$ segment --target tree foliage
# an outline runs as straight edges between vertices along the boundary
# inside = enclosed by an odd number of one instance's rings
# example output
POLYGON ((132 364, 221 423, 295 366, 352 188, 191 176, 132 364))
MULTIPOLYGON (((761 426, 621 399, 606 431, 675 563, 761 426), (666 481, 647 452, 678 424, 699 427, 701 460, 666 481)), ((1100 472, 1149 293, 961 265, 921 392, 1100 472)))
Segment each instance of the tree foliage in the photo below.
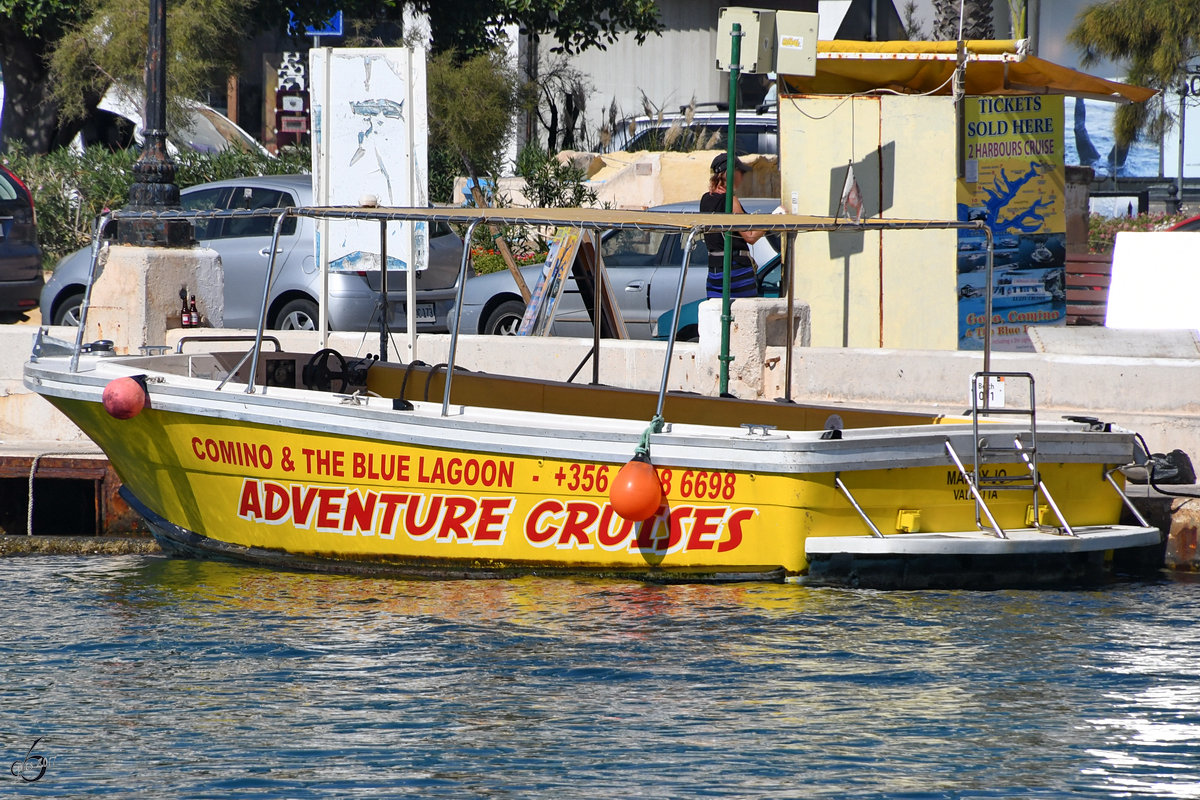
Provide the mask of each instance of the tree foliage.
POLYGON ((572 53, 613 43, 622 31, 633 32, 640 45, 650 33, 658 33, 662 28, 655 0, 455 0, 414 0, 414 5, 429 14, 435 47, 470 54, 491 48, 497 43, 501 28, 508 24, 517 24, 530 33, 551 35, 559 42, 555 49, 572 53))
POLYGON ((934 14, 933 35, 936 40, 970 40, 993 39, 995 35, 992 6, 990 0, 933 0, 934 14))
MULTIPOLYGON (((621 32, 632 31, 639 41, 661 29, 655 0, 319 0, 170 0, 168 4, 168 86, 170 95, 197 98, 232 70, 239 44, 260 31, 280 30, 292 11, 299 25, 323 22, 336 10, 367 25, 395 26, 412 10, 429 13, 435 50, 456 52, 465 58, 490 52, 500 39, 504 24, 517 24, 527 33, 554 35, 560 49, 570 53, 612 43, 621 32)), ((145 65, 148 18, 146 0, 0 0, 0 67, 5 79, 5 104, 0 135, 0 152, 16 140, 33 152, 46 152, 69 141, 111 83, 125 81, 140 85, 145 65)))
POLYGON ((482 175, 499 174, 501 157, 509 137, 512 113, 522 103, 522 88, 518 76, 499 50, 492 50, 460 61, 456 53, 447 50, 432 57, 428 64, 428 99, 431 142, 449 151, 473 179, 482 175))
MULTIPOLYGON (((118 208, 127 204, 133 179, 132 166, 138 154, 131 150, 113 152, 95 145, 79 155, 64 148, 49 154, 33 156, 19 150, 9 151, 3 161, 22 177, 33 193, 44 265, 48 270, 69 253, 90 243, 96 217, 106 209, 118 208)), ((251 153, 231 149, 218 153, 181 153, 176 159, 176 184, 182 188, 206 182, 249 175, 284 174, 307 170, 312 154, 306 149, 288 149, 275 159, 258 152, 251 153)))
MULTIPOLYGON (((1109 0, 1088 7, 1077 16, 1074 27, 1068 34, 1068 41, 1083 50, 1082 63, 1087 66, 1106 60, 1121 62, 1127 65, 1125 78, 1128 82, 1161 90, 1183 82, 1189 62, 1200 54, 1200 0, 1109 0)), ((1113 129, 1119 145, 1128 145, 1143 128, 1159 134, 1172 124, 1171 112, 1158 104, 1142 103, 1123 106, 1117 112, 1113 129)))
MULTIPOLYGON (((86 20, 72 25, 54 45, 50 55, 52 79, 51 96, 57 103, 61 117, 68 122, 83 119, 94 108, 87 99, 101 96, 113 85, 143 88, 149 20, 145 0, 88 0, 89 14, 86 20)), ((231 29, 244 29, 253 0, 172 0, 167 6, 167 99, 201 98, 206 90, 223 82, 225 76, 237 71, 238 51, 228 46, 231 29)), ((183 111, 179 102, 173 104, 176 112, 183 111)))

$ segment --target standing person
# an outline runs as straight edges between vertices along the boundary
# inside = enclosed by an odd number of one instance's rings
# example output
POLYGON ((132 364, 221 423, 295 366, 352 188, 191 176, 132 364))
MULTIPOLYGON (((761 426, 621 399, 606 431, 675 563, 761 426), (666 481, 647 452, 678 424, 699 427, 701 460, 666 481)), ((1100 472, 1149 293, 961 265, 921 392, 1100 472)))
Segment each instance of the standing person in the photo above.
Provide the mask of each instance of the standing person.
MULTIPOLYGON (((735 298, 757 296, 757 285, 754 265, 748 248, 763 235, 761 231, 744 231, 732 235, 731 296, 735 298)), ((721 153, 712 160, 709 190, 700 199, 699 209, 701 213, 724 213, 726 209, 727 175, 727 154, 721 153)), ((704 235, 708 253, 707 297, 720 298, 723 294, 724 250, 724 235, 720 232, 709 232, 704 235)), ((733 185, 733 213, 745 213, 737 197, 742 174, 748 171, 750 167, 735 157, 733 185)))

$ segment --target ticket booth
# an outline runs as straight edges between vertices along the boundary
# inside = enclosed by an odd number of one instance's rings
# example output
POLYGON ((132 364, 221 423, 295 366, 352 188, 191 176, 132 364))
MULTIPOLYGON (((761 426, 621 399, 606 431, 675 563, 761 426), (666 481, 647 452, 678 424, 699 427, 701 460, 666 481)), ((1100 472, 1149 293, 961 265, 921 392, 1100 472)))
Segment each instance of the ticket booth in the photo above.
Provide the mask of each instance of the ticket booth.
POLYGON ((994 238, 992 285, 986 285, 986 239, 982 231, 853 231, 803 235, 796 240, 795 296, 811 305, 812 345, 920 349, 982 349, 986 292, 992 292, 992 348, 1003 350, 1030 349, 1027 326, 1065 324, 1065 212, 1063 102, 1070 95, 1122 102, 1144 102, 1154 91, 1104 80, 1025 54, 1022 42, 970 41, 960 50, 956 42, 819 42, 815 76, 778 75, 782 203, 793 214, 843 215, 844 188, 856 183, 865 218, 982 220, 994 238))

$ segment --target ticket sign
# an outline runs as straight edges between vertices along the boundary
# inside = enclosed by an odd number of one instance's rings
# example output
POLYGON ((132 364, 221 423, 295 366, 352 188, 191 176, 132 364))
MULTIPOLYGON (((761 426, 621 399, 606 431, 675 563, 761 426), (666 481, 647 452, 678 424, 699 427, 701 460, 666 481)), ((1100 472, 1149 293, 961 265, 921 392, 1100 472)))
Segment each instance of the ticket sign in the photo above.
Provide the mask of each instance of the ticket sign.
POLYGON ((988 286, 986 238, 982 230, 959 231, 956 272, 959 310, 959 349, 982 350, 988 322, 985 309, 990 292, 992 313, 990 327, 992 347, 999 350, 1032 350, 1027 331, 1030 325, 1065 325, 1065 176, 1063 150, 1063 107, 1061 97, 1031 96, 975 96, 966 98, 964 121, 964 176, 958 183, 958 219, 984 222, 991 230, 994 242, 992 283, 988 286))

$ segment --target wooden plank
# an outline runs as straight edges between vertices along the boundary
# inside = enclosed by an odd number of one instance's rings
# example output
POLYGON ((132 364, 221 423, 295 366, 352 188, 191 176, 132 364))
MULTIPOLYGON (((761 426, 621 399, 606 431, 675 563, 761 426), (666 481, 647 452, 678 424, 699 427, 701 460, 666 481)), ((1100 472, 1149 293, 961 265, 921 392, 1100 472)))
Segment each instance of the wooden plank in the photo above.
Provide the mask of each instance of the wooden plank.
POLYGON ((1067 301, 1068 307, 1075 305, 1095 305, 1101 308, 1107 307, 1108 293, 1107 289, 1078 289, 1067 293, 1067 301))
POLYGON ((580 245, 579 252, 572 269, 576 284, 589 317, 595 326, 597 317, 595 306, 596 280, 602 276, 600 327, 602 338, 614 338, 627 339, 628 335, 608 272, 604 269, 602 254, 596 254, 592 239, 589 235, 580 245))
POLYGON ((1084 253, 1068 253, 1066 259, 1068 263, 1074 262, 1085 263, 1103 263, 1111 265, 1112 259, 1112 254, 1084 253))
POLYGON ((1075 264, 1067 263, 1065 271, 1069 274, 1086 274, 1111 275, 1111 264, 1075 264))
MULTIPOLYGON (((39 458, 35 478, 57 478, 91 480, 104 480, 109 470, 109 464, 106 459, 68 456, 48 456, 39 458)), ((28 478, 34 457, 24 456, 0 456, 0 478, 28 478)))
POLYGON ((1066 324, 1071 325, 1103 325, 1107 315, 1108 292, 1111 284, 1112 254, 1068 253, 1065 264, 1066 308, 1066 324))
POLYGON ((1073 294, 1077 291, 1088 289, 1108 289, 1112 283, 1112 278, 1107 275, 1067 275, 1067 294, 1073 294))

